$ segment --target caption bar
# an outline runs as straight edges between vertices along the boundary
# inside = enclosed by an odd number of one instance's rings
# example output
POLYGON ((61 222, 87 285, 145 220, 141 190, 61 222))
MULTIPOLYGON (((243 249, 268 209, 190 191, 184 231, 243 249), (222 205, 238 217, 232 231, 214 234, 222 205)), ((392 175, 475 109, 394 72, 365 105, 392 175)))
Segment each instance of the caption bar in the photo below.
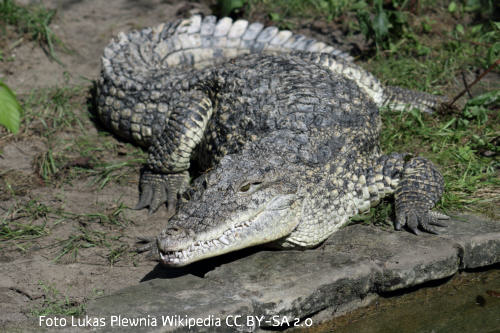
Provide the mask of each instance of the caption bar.
POLYGON ((232 327, 307 327, 313 326, 313 322, 311 318, 302 319, 276 315, 269 317, 264 316, 240 315, 232 315, 222 318, 212 315, 204 317, 193 317, 177 315, 171 315, 153 316, 149 315, 141 317, 130 317, 119 315, 109 315, 111 316, 95 317, 90 316, 80 317, 73 317, 39 316, 39 326, 47 328, 74 327, 159 327, 186 327, 190 328, 199 327, 219 327, 223 326, 232 327))

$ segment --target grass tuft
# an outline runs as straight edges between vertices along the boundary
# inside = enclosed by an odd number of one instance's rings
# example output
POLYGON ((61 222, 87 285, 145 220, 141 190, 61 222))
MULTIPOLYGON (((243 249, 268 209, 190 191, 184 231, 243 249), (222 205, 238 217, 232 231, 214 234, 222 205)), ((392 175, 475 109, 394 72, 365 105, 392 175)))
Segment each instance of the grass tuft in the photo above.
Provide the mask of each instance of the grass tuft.
POLYGON ((19 203, 10 208, 0 220, 0 241, 13 240, 32 240, 47 235, 49 231, 46 227, 46 222, 48 215, 54 213, 52 209, 36 200, 32 199, 25 203, 19 203))
POLYGON ((67 316, 80 316, 84 314, 85 310, 85 305, 71 300, 66 296, 62 295, 61 292, 56 289, 55 285, 49 284, 39 281, 38 285, 42 288, 44 295, 44 299, 42 304, 38 307, 31 309, 31 316, 35 317, 52 315, 67 316))
POLYGON ((61 64, 55 53, 55 45, 64 46, 60 39, 56 36, 49 26, 56 12, 55 10, 48 9, 41 5, 34 5, 26 7, 18 5, 12 0, 0 0, 0 25, 2 25, 1 29, 5 31, 5 25, 10 25, 15 27, 18 33, 27 34, 31 40, 37 41, 50 57, 61 64))
POLYGON ((82 113, 78 111, 81 106, 85 91, 85 87, 79 86, 72 86, 68 87, 57 87, 37 89, 22 98, 25 111, 25 116, 23 120, 24 129, 49 139, 63 130, 76 132, 77 131, 84 132, 84 128, 83 124, 84 120, 82 113))

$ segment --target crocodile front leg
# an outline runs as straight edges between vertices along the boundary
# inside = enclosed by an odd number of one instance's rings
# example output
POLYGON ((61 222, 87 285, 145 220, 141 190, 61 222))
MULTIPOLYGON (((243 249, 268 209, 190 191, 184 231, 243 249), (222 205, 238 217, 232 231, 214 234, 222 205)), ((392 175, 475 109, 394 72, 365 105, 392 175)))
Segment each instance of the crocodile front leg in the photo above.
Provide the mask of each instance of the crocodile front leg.
POLYGON ((178 195, 184 191, 189 180, 189 172, 190 160, 193 150, 202 140, 205 129, 213 111, 211 100, 202 92, 198 90, 192 90, 183 95, 182 100, 176 101, 164 130, 160 136, 152 139, 147 163, 141 172, 140 187, 140 197, 139 202, 135 209, 141 209, 149 207, 149 213, 154 213, 163 203, 167 202, 167 213, 170 218, 174 214, 178 195))

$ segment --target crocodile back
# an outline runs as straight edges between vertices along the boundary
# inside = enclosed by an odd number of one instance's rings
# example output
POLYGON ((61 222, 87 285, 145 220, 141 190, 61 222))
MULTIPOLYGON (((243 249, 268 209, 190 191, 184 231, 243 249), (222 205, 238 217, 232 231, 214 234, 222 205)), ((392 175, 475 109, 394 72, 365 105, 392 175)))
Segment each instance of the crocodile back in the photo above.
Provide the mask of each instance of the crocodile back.
POLYGON ((286 53, 294 51, 306 51, 332 54, 351 63, 352 58, 349 54, 335 47, 287 30, 280 30, 275 27, 265 27, 260 23, 250 23, 244 20, 234 21, 227 17, 218 20, 215 16, 202 17, 197 15, 190 18, 127 33, 120 33, 104 50, 101 75, 98 85, 98 115, 102 122, 116 134, 123 138, 145 147, 149 145, 151 137, 161 132, 168 119, 168 107, 163 101, 165 94, 173 94, 190 78, 186 76, 186 69, 196 68, 198 69, 224 62, 244 54, 255 53, 286 53))

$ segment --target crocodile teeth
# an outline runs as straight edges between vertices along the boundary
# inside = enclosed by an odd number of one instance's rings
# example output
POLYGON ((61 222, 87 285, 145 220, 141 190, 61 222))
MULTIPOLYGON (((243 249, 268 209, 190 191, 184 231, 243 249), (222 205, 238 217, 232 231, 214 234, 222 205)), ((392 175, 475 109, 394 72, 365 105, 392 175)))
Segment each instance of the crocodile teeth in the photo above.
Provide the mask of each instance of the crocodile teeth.
POLYGON ((231 244, 230 243, 226 236, 225 235, 221 237, 218 240, 224 244, 227 245, 231 244))

